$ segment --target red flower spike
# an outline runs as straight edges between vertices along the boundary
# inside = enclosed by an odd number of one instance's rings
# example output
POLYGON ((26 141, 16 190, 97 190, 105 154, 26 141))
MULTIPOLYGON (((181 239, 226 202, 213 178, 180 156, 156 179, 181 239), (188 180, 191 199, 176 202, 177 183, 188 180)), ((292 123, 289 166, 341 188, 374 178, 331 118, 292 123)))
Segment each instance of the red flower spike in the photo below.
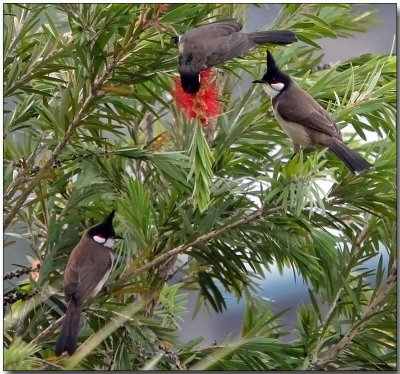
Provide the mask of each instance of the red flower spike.
POLYGON ((204 117, 200 118, 200 121, 204 127, 207 127, 208 125, 208 119, 204 117))
POLYGON ((216 117, 220 114, 221 108, 219 97, 218 88, 215 83, 215 75, 211 68, 200 73, 201 83, 199 91, 195 94, 188 94, 183 89, 179 78, 175 79, 175 88, 172 94, 176 101, 177 105, 185 114, 189 118, 198 118, 205 128, 208 123, 208 118, 216 117))

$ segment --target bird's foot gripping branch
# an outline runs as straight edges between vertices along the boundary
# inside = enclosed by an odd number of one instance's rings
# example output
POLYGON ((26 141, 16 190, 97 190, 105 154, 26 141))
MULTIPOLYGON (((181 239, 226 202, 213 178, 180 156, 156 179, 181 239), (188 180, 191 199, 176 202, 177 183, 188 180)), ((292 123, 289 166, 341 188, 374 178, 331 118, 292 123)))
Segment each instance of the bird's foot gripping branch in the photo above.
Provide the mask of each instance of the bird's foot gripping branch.
POLYGON ((187 93, 186 94, 178 77, 175 81, 175 88, 172 94, 176 101, 177 107, 183 111, 187 118, 194 119, 198 119, 204 127, 207 127, 209 119, 219 115, 221 110, 221 102, 219 96, 218 87, 216 83, 216 77, 215 70, 211 69, 200 72, 201 87, 198 92, 194 94, 187 93))

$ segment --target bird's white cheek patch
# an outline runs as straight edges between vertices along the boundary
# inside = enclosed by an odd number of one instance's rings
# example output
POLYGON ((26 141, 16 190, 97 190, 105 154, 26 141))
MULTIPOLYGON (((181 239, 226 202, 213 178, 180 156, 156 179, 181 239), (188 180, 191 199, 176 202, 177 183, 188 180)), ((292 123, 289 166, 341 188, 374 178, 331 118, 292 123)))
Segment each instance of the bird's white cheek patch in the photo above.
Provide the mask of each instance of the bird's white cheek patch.
POLYGON ((281 91, 284 87, 284 83, 271 83, 271 87, 275 90, 277 91, 281 91))
POLYGON ((115 243, 115 239, 109 238, 104 244, 105 247, 112 248, 115 243))
POLYGON ((274 89, 267 83, 262 85, 265 92, 272 98, 273 98, 281 92, 274 89))
POLYGON ((95 235, 93 238, 93 240, 97 242, 97 243, 104 244, 106 241, 107 240, 103 237, 95 235))

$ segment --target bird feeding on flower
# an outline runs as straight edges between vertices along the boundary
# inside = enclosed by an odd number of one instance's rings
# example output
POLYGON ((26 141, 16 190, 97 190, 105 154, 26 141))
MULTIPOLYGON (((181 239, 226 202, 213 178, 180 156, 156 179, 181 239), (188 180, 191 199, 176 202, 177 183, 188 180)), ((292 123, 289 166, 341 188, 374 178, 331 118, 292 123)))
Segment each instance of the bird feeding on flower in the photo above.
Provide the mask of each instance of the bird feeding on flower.
POLYGON ((215 74, 210 68, 239 56, 259 44, 267 43, 285 45, 297 41, 295 34, 290 31, 265 31, 249 33, 241 33, 242 25, 234 19, 225 19, 196 27, 188 31, 179 38, 179 68, 180 80, 176 80, 173 95, 177 102, 177 106, 182 109, 188 118, 197 118, 207 127, 208 119, 217 116, 220 112, 221 106, 219 98, 219 89, 216 83, 215 74))
POLYGON ((189 118, 194 119, 198 118, 205 127, 208 123, 208 119, 218 116, 220 114, 221 104, 219 97, 219 89, 215 82, 216 80, 215 71, 211 69, 200 72, 202 84, 196 94, 186 93, 178 77, 175 81, 175 89, 172 94, 176 101, 177 105, 185 114, 189 118))
POLYGON ((225 19, 199 26, 188 31, 179 38, 179 71, 183 90, 187 93, 193 94, 198 92, 204 83, 204 78, 200 73, 205 70, 232 59, 241 55, 254 47, 258 44, 266 44, 264 43, 283 45, 290 44, 297 41, 295 34, 290 31, 282 30, 245 33, 240 32, 243 26, 234 19, 225 19))

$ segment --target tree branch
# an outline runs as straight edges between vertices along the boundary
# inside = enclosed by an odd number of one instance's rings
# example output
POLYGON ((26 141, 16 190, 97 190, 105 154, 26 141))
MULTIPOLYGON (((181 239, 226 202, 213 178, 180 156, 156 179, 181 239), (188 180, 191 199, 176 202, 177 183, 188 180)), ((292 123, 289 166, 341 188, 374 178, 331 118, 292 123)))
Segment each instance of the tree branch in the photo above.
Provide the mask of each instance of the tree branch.
POLYGON ((224 233, 237 226, 246 224, 260 218, 265 214, 270 214, 276 212, 281 208, 272 208, 265 212, 264 213, 263 206, 251 214, 236 221, 232 223, 210 232, 206 234, 200 236, 191 242, 189 243, 180 245, 161 255, 139 268, 129 273, 124 275, 119 281, 120 282, 114 284, 111 290, 114 290, 124 282, 129 279, 134 278, 148 270, 162 263, 166 260, 172 257, 185 252, 192 247, 196 245, 201 244, 210 240, 224 233))
MULTIPOLYGON (((339 288, 331 305, 327 313, 323 323, 323 327, 321 331, 311 363, 311 366, 316 365, 319 359, 319 354, 324 342, 325 332, 326 332, 331 321, 338 306, 338 303, 342 295, 344 288, 343 283, 339 288)), ((367 222, 360 234, 353 244, 353 252, 352 250, 353 257, 357 256, 360 253, 362 244, 369 234, 369 223, 367 222)), ((346 278, 352 269, 348 266, 346 272, 346 278)))
POLYGON ((364 312, 360 319, 360 321, 353 326, 332 348, 329 348, 329 352, 323 357, 315 362, 310 368, 314 370, 317 369, 336 358, 348 344, 352 342, 352 341, 365 326, 371 316, 379 310, 382 302, 397 283, 397 265, 395 260, 388 275, 388 277, 385 283, 381 285, 374 298, 364 312))
POLYGON ((51 324, 36 337, 30 342, 33 344, 37 344, 41 341, 46 337, 52 333, 57 327, 61 325, 62 322, 65 317, 65 315, 63 315, 54 322, 51 324))
MULTIPOLYGON (((131 47, 134 42, 139 38, 140 33, 134 32, 132 37, 128 41, 124 47, 120 51, 112 60, 98 80, 95 81, 91 86, 90 93, 83 103, 81 108, 69 126, 66 132, 61 140, 53 151, 51 156, 44 166, 40 169, 36 175, 22 192, 9 212, 4 219, 3 226, 4 231, 10 224, 30 194, 39 183, 45 176, 74 134, 77 128, 86 117, 86 113, 93 101, 98 95, 104 82, 109 78, 116 67, 125 55, 127 49, 131 47)), ((143 26, 141 22, 140 26, 143 26)))

